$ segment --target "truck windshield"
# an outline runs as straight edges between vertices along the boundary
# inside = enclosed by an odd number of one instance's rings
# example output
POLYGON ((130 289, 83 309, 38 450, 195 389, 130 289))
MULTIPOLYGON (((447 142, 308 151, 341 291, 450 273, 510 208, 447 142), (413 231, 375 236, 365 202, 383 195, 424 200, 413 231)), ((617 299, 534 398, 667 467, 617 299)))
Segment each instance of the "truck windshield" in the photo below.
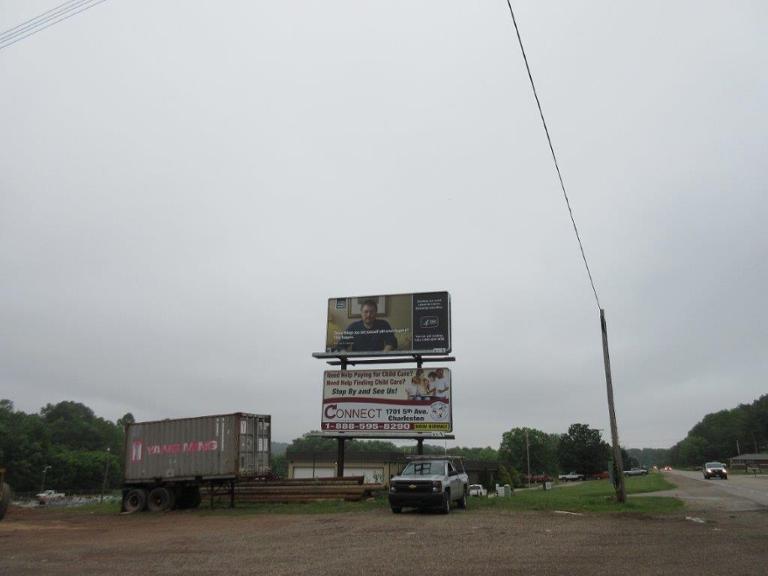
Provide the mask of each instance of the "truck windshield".
POLYGON ((446 461, 420 461, 418 462, 410 462, 403 471, 402 475, 446 475, 446 461))

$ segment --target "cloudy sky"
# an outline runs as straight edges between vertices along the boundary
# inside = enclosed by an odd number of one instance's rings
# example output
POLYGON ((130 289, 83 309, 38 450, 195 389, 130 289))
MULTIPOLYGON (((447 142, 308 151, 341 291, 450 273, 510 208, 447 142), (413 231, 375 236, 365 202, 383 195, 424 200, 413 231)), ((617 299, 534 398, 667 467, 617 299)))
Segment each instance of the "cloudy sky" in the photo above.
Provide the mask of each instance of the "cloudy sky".
MULTIPOLYGON (((323 363, 310 355, 323 349, 327 297, 446 290, 453 296, 454 444, 498 446, 502 432, 522 425, 560 433, 576 421, 609 431, 598 312, 563 200, 507 7, 504 0, 225 2, 110 0, 0 51, 0 395, 28 413, 61 400, 81 401, 112 421, 130 411, 140 420, 243 411, 272 414, 274 440, 288 441, 319 426, 323 363)), ((627 447, 670 447, 707 413, 749 402, 768 391, 768 237, 766 233, 768 132, 768 4, 762 1, 562 1, 512 2, 608 325, 620 438, 627 447)), ((0 31, 60 4, 57 0, 0 0, 0 31)))

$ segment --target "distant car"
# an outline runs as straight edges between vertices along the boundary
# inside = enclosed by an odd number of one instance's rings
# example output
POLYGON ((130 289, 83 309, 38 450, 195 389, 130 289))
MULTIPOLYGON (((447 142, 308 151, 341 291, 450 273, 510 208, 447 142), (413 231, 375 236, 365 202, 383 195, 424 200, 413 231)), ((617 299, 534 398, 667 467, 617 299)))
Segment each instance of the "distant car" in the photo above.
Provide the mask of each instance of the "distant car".
POLYGON ((583 474, 579 474, 574 471, 567 474, 562 474, 558 476, 558 480, 566 482, 571 481, 577 481, 584 480, 585 476, 583 474))
POLYGON ((478 484, 470 484, 469 487, 469 496, 487 496, 487 491, 482 485, 478 484))
POLYGON ((644 468, 638 467, 634 467, 629 470, 625 470, 624 473, 625 476, 639 476, 646 475, 648 474, 648 470, 644 468))
POLYGON ((664 466, 662 470, 665 472, 667 472, 672 471, 672 470, 671 466, 664 466))
POLYGON ((36 497, 40 505, 44 505, 56 501, 62 500, 66 497, 64 493, 59 493, 54 490, 49 489, 42 492, 36 495, 36 497))
POLYGON ((609 479, 610 475, 608 471, 603 471, 592 475, 590 478, 594 480, 600 480, 609 479))
POLYGON ((546 482, 551 482, 553 478, 546 474, 532 474, 528 479, 528 475, 523 475, 522 477, 525 482, 530 481, 531 484, 538 484, 536 483, 542 484, 546 482))
POLYGON ((727 479, 727 470, 724 464, 719 462, 707 462, 703 468, 703 474, 705 479, 709 479, 716 476, 723 479, 727 479))

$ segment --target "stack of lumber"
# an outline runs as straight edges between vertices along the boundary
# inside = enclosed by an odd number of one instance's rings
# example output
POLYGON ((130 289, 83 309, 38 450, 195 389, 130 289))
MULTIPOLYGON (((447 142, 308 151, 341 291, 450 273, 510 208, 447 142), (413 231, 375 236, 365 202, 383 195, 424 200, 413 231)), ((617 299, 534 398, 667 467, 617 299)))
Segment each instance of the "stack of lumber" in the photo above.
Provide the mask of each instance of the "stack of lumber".
MULTIPOLYGON (((357 477, 300 479, 273 480, 267 481, 259 480, 238 482, 234 487, 235 503, 272 502, 308 502, 322 500, 335 500, 358 501, 371 496, 373 492, 383 490, 384 484, 365 484, 363 476, 357 477)), ((214 495, 224 499, 229 498, 229 490, 217 490, 214 495)))

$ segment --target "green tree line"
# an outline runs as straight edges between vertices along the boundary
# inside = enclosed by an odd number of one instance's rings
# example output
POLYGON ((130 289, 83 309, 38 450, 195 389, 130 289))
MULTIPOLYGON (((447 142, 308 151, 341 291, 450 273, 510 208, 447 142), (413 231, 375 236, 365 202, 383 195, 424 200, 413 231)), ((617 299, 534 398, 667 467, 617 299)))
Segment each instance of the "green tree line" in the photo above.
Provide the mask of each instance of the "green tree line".
POLYGON ((755 453, 768 450, 768 393, 749 404, 741 404, 735 408, 708 414, 688 432, 687 437, 674 445, 669 451, 669 457, 672 464, 678 466, 701 466, 705 461, 718 460, 725 460, 738 454, 755 453))
MULTIPOLYGON (((0 399, 0 467, 6 468, 6 480, 17 492, 35 492, 45 487, 61 490, 98 490, 102 485, 106 474, 108 486, 118 485, 122 477, 123 428, 121 420, 114 423, 96 416, 91 409, 80 403, 65 401, 54 405, 48 404, 36 414, 28 414, 14 409, 13 401, 0 399)), ((133 418, 128 414, 123 418, 133 418)))

